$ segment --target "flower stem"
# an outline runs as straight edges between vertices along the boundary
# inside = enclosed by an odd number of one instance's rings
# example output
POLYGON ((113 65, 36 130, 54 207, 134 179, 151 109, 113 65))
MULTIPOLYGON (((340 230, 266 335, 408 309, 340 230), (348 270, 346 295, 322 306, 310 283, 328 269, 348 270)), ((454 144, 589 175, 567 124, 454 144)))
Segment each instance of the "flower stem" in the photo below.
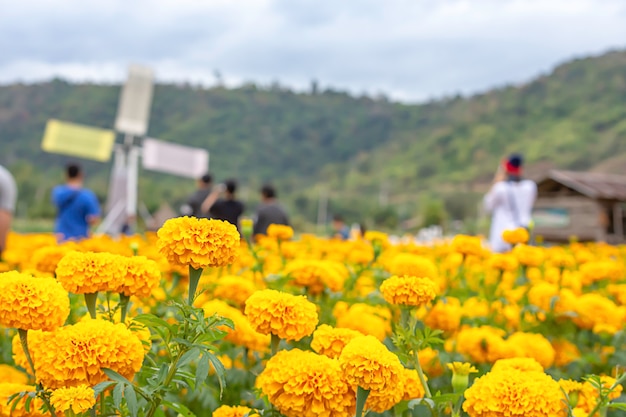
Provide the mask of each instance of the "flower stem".
POLYGON ((418 353, 416 349, 415 348, 413 352, 414 354, 414 366, 418 373, 419 378, 422 385, 424 389, 426 398, 432 398, 432 396, 420 363, 418 353))
POLYGON ((370 391, 365 389, 360 386, 357 387, 356 402, 356 412, 355 416, 358 417, 362 417, 366 401, 369 395, 370 391))
POLYGON ((130 296, 127 296, 122 293, 119 294, 120 298, 121 316, 121 322, 125 324, 126 316, 128 311, 130 296))
POLYGON ((192 305, 200 278, 202 274, 203 270, 202 268, 196 269, 189 265, 189 288, 188 305, 192 305))
POLYGON ((278 350, 280 342, 280 337, 274 334, 272 334, 271 337, 271 352, 272 358, 278 351, 278 350))
POLYGON ((87 308, 92 319, 96 319, 96 303, 98 295, 98 291, 94 293, 86 293, 84 294, 85 302, 87 308))
POLYGON ((33 377, 36 381, 34 364, 28 348, 28 341, 27 334, 28 336, 28 331, 23 329, 18 329, 19 336, 22 348, 25 354, 28 363, 32 372, 33 377))

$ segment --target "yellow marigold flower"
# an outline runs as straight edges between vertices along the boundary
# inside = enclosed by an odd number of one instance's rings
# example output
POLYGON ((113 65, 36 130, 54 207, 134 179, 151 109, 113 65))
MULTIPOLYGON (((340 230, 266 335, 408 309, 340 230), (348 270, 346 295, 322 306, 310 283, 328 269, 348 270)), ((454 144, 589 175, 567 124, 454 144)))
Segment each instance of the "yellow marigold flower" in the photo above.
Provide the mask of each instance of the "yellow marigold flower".
POLYGON ((219 220, 189 217, 180 217, 167 220, 157 233, 158 237, 157 245, 160 251, 171 263, 181 265, 189 265, 196 269, 202 269, 208 267, 218 267, 227 266, 233 263, 239 254, 240 236, 235 226, 228 222, 219 220))
POLYGON ((68 253, 76 248, 76 245, 72 242, 56 246, 47 246, 39 248, 32 253, 31 266, 40 272, 54 274, 59 261, 68 253))
POLYGON ((406 276, 392 276, 384 281, 381 285, 380 289, 386 301, 393 304, 412 306, 421 306, 430 303, 436 296, 437 288, 435 283, 430 278, 406 276))
POLYGON ((624 327, 624 323, 626 316, 626 309, 623 307, 619 307, 609 299, 597 293, 587 293, 577 298, 574 308, 577 316, 572 319, 580 328, 596 330, 596 326, 601 325, 602 330, 613 334, 624 327))
POLYGON ((554 349, 548 339, 541 334, 535 333, 516 332, 510 336, 507 341, 517 347, 524 357, 536 359, 541 365, 545 369, 549 368, 554 363, 555 355, 554 349))
POLYGON ((262 352, 266 351, 270 343, 270 336, 259 333, 253 328, 246 316, 237 309, 228 305, 224 302, 219 300, 211 300, 203 305, 203 308, 208 315, 216 314, 222 317, 232 320, 234 325, 234 329, 226 328, 222 329, 228 333, 225 339, 237 345, 244 346, 253 351, 262 352))
POLYGON ((215 410, 212 414, 213 417, 244 417, 253 410, 249 407, 241 406, 236 406, 222 405, 215 410))
POLYGON ((453 251, 461 254, 465 256, 473 255, 476 256, 482 256, 484 252, 481 241, 480 237, 476 236, 460 235, 456 235, 453 239, 451 244, 453 251))
POLYGON ((52 330, 63 325, 69 315, 70 307, 68 294, 54 278, 37 278, 16 272, 0 273, 0 324, 7 327, 28 330, 52 330))
POLYGON ((40 411, 43 403, 40 399, 36 398, 29 404, 29 411, 26 411, 26 405, 27 397, 24 397, 18 401, 16 407, 12 411, 13 403, 8 404, 8 399, 13 395, 22 392, 36 392, 36 387, 19 383, 5 382, 0 382, 0 416, 5 417, 43 417, 50 414, 48 412, 44 413, 40 411))
MULTIPOLYGON (((78 386, 82 384, 93 386, 108 379, 101 368, 112 369, 130 380, 141 367, 144 357, 144 349, 140 340, 123 324, 114 324, 108 321, 87 319, 74 325, 62 327, 50 332, 29 332, 29 349, 34 363, 37 380, 50 389, 78 386), (59 352, 63 353, 60 357, 59 352)), ((16 363, 20 364, 24 355, 19 344, 14 341, 13 350, 16 363)))
POLYGON ((57 279, 68 292, 79 294, 87 294, 99 292, 115 291, 122 285, 126 266, 125 258, 120 255, 116 255, 109 253, 81 252, 73 251, 64 256, 58 264, 56 271, 57 279))
POLYGON ((443 367, 439 358, 439 352, 436 350, 429 347, 419 351, 419 361, 422 368, 426 374, 433 378, 440 376, 444 373, 443 367))
POLYGON ((341 302, 337 304, 333 313, 337 319, 336 327, 355 330, 365 335, 372 335, 382 342, 391 332, 391 316, 390 311, 381 306, 373 306, 363 303, 357 303, 351 306, 341 302))
POLYGON ((501 359, 495 362, 491 370, 493 372, 504 372, 508 370, 513 369, 525 372, 537 372, 544 373, 544 367, 537 361, 533 358, 509 358, 507 359, 501 359))
POLYGON ((363 334, 355 330, 340 328, 334 328, 326 324, 322 324, 317 328, 313 334, 313 339, 311 343, 311 348, 317 353, 335 359, 339 357, 343 349, 350 341, 356 337, 363 336, 363 334))
POLYGON ((479 363, 487 363, 494 362, 499 359, 516 357, 519 356, 519 352, 514 345, 503 339, 504 331, 488 326, 482 326, 477 328, 465 328, 460 330, 456 338, 456 350, 460 353, 470 358, 472 362, 479 363))
POLYGON ((283 241, 289 240, 293 237, 294 233, 293 228, 287 225, 274 224, 270 224, 267 229, 267 235, 268 237, 283 241))
POLYGON ((369 230, 365 232, 364 238, 365 240, 373 243, 376 242, 380 243, 383 247, 388 245, 388 236, 386 233, 372 230, 370 232, 369 230))
POLYGON ((424 323, 430 328, 437 329, 447 332, 455 332, 460 326, 463 311, 461 307, 460 302, 457 298, 451 297, 446 297, 445 299, 441 299, 429 310, 424 319, 424 323))
POLYGON ((506 242, 512 245, 523 244, 528 242, 529 238, 529 234, 527 229, 523 228, 518 228, 511 230, 505 230, 502 234, 502 239, 506 242))
POLYGON ((298 349, 280 351, 268 361, 265 368, 257 378, 256 385, 268 397, 270 402, 283 414, 288 417, 311 417, 326 416, 349 417, 354 416, 355 406, 355 393, 345 381, 339 363, 335 360, 310 352, 305 352, 298 349))
POLYGON ((251 295, 246 302, 245 313, 253 327, 258 332, 264 334, 274 334, 284 340, 299 340, 313 333, 318 323, 318 317, 316 305, 307 300, 306 296, 296 296, 274 290, 260 290, 251 295))
POLYGON ((546 374, 538 372, 525 372, 513 369, 500 372, 491 372, 475 380, 471 387, 464 392, 465 400, 462 408, 472 417, 500 417, 508 416, 541 417, 563 417, 567 416, 564 402, 564 396, 558 383, 546 374))
POLYGON ((136 296, 140 298, 149 298, 153 290, 159 286, 161 279, 161 273, 157 263, 143 256, 132 256, 123 260, 126 264, 126 272, 123 277, 123 281, 121 285, 115 292, 121 293, 127 296, 136 296))
POLYGON ((365 409, 373 411, 377 413, 383 413, 392 408, 402 400, 405 393, 405 389, 404 378, 402 382, 395 390, 373 391, 369 394, 365 404, 365 409))
MULTIPOLYGON (((420 398, 424 398, 425 394, 424 388, 420 380, 416 369, 404 369, 403 374, 404 372, 404 393, 402 399, 406 401, 420 398)), ((428 379, 425 375, 425 379, 428 380, 428 379)))
POLYGON ((490 256, 487 263, 491 268, 502 271, 514 271, 518 269, 519 263, 516 257, 510 254, 501 254, 495 253, 490 256))
POLYGON ((11 383, 20 384, 26 384, 28 381, 28 376, 23 372, 19 370, 14 367, 7 364, 0 364, 0 381, 7 381, 11 383))
POLYGON ((354 389, 359 386, 366 390, 383 393, 386 391, 402 390, 402 378, 404 369, 397 356, 388 350, 386 346, 373 336, 362 336, 353 339, 345 346, 339 358, 339 363, 347 381, 354 389))
POLYGON ((323 260, 307 259, 297 259, 288 263, 284 269, 284 273, 292 277, 295 285, 307 287, 311 294, 320 294, 326 287, 332 291, 337 292, 343 289, 344 282, 347 277, 348 273, 344 266, 336 262, 323 260))
POLYGON ((521 244, 513 248, 512 254, 517 258, 520 264, 530 267, 539 267, 542 263, 544 259, 544 253, 542 249, 543 248, 521 244))
POLYGON ((65 413, 67 411, 71 411, 75 413, 82 413, 87 411, 94 406, 96 402, 94 390, 88 386, 83 384, 75 387, 60 388, 53 391, 50 398, 50 402, 57 412, 65 413))
MULTIPOLYGON (((560 386, 567 396, 568 398, 568 402, 571 407, 575 407, 578 405, 580 394, 584 387, 582 383, 576 381, 560 379, 558 382, 560 386)), ((589 415, 587 413, 585 416, 589 415)))
POLYGON ((438 275, 436 266, 431 260, 425 257, 408 253, 402 253, 394 256, 388 268, 388 270, 391 274, 400 276, 404 275, 429 278, 434 280, 438 275))
POLYGON ((580 266, 580 271, 582 274, 583 285, 589 285, 595 282, 605 281, 617 281, 624 277, 624 265, 619 262, 615 262, 614 260, 603 260, 601 261, 595 261, 586 263, 580 266))
POLYGON ((240 276, 230 275, 221 277, 217 280, 215 288, 213 292, 214 297, 232 302, 237 306, 241 308, 245 305, 245 301, 258 289, 255 283, 250 280, 240 276))

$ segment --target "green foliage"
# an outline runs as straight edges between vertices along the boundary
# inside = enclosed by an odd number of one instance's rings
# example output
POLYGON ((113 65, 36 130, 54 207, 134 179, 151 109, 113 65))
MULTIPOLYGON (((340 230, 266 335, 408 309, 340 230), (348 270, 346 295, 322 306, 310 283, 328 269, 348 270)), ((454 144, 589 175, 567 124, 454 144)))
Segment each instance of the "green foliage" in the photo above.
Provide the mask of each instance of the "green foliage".
MULTIPOLYGON (((263 181, 275 182, 297 225, 305 226, 315 223, 321 184, 329 193, 332 211, 343 213, 348 221, 366 222, 372 226, 396 230, 402 222, 424 212, 426 208, 414 206, 418 196, 432 189, 439 197, 453 220, 475 217, 475 197, 489 181, 501 157, 514 150, 525 153, 531 169, 538 164, 585 170, 611 157, 626 156, 626 52, 612 52, 602 56, 572 61, 525 85, 505 87, 468 98, 458 96, 417 105, 393 103, 386 100, 352 96, 332 89, 311 94, 297 94, 281 86, 261 87, 251 84, 234 89, 166 84, 156 85, 149 136, 208 149, 211 153, 211 170, 219 180, 234 176, 242 182, 241 193, 251 211, 258 200, 257 191, 263 181), (388 197, 393 213, 378 202, 381 195, 388 197), (455 194, 467 195, 467 200, 451 198, 455 194)), ((45 154, 39 148, 46 120, 53 118, 107 128, 113 127, 120 86, 70 83, 57 79, 33 85, 19 84, 0 86, 0 136, 2 140, 1 163, 10 167, 18 179, 20 190, 18 215, 37 218, 55 215, 49 202, 50 188, 61 180, 64 156, 45 154)), ((150 210, 156 210, 164 200, 176 208, 193 187, 193 182, 162 174, 145 172, 139 180, 140 198, 150 210)), ((102 199, 106 194, 111 165, 85 161, 88 183, 102 199)))

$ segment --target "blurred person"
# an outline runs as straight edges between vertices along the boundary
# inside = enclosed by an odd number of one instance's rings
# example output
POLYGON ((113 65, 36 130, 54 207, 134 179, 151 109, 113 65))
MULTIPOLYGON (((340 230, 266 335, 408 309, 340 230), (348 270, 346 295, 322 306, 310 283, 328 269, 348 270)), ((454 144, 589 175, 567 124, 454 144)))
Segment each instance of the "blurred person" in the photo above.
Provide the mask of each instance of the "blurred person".
POLYGON ((84 178, 82 168, 77 163, 71 163, 66 166, 66 183, 53 188, 52 193, 52 200, 57 210, 55 226, 55 232, 59 241, 71 240, 87 238, 90 233, 90 227, 99 221, 101 215, 101 211, 99 203, 94 193, 90 190, 82 187, 84 178))
POLYGON ((17 187, 13 176, 7 169, 0 165, 0 259, 2 259, 2 254, 6 246, 7 236, 10 230, 17 197, 17 187))
POLYGON ((520 227, 529 228, 532 220, 532 210, 537 194, 537 187, 534 181, 522 178, 523 157, 518 154, 513 154, 503 161, 499 167, 490 190, 484 197, 484 207, 492 216, 489 243, 493 252, 505 252, 510 250, 511 246, 503 240, 502 233, 506 230, 512 230, 520 227))
POLYGON ((351 231, 349 227, 345 222, 341 215, 333 215, 332 227, 334 232, 334 237, 343 240, 348 240, 350 237, 350 233, 351 231))
POLYGON ((211 175, 207 173, 197 180, 196 184, 197 188, 195 192, 190 195, 180 210, 183 215, 196 217, 199 218, 208 218, 210 213, 202 210, 202 205, 211 193, 213 180, 211 175))
POLYGON ((282 205, 277 200, 277 196, 276 191, 272 185, 266 185, 261 188, 261 197, 262 201, 257 209, 253 229, 253 235, 265 234, 270 224, 274 224, 289 225, 288 215, 282 205))
POLYGON ((234 225, 239 229, 239 220, 244 211, 244 205, 241 201, 237 200, 235 195, 237 187, 237 182, 231 179, 222 184, 218 185, 204 201, 201 206, 202 213, 208 212, 212 218, 227 221, 234 225), (224 198, 219 198, 222 193, 224 198))

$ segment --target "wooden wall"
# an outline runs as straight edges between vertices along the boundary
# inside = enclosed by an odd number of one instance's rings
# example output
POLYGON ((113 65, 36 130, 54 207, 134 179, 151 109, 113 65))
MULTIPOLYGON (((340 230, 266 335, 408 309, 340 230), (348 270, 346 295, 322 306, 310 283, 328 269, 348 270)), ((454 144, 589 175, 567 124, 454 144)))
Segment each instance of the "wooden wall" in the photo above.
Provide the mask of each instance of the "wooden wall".
POLYGON ((601 225, 601 214, 602 210, 599 204, 595 201, 583 196, 544 195, 538 198, 534 206, 534 210, 554 208, 565 209, 569 215, 569 222, 566 226, 560 227, 550 227, 537 225, 535 228, 535 235, 541 236, 547 241, 568 241, 571 237, 575 236, 581 241, 594 241, 598 240, 603 241, 606 239, 606 230, 605 226, 601 225))

